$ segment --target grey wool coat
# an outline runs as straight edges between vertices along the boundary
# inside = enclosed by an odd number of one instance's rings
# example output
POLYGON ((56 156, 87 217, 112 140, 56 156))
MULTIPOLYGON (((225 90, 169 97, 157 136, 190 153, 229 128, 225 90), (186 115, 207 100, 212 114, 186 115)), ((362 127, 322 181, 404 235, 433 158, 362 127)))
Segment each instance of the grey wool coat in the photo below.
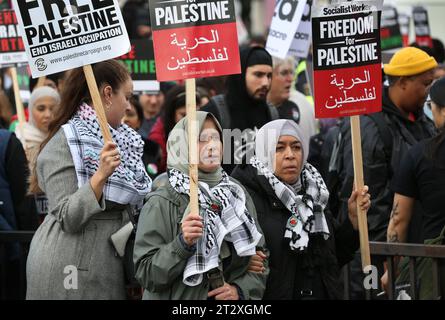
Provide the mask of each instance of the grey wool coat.
POLYGON ((38 157, 37 162, 37 172, 39 185, 48 197, 49 213, 37 231, 32 241, 27 262, 27 299, 126 299, 124 273, 122 261, 115 253, 114 249, 109 239, 112 234, 123 226, 128 221, 125 206, 102 200, 98 202, 89 183, 79 188, 72 158, 63 130, 61 128, 56 135, 49 141, 38 157))

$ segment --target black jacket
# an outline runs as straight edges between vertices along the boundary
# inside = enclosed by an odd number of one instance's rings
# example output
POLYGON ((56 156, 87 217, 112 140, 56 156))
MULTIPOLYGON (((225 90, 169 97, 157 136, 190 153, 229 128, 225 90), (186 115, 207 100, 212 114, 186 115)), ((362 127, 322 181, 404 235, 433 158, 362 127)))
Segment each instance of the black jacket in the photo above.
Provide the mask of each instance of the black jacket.
POLYGON ((9 141, 0 141, 0 143, 7 143, 6 153, 4 160, 0 165, 4 165, 4 170, 6 173, 6 180, 8 181, 10 189, 12 203, 14 210, 17 223, 17 230, 36 230, 38 226, 38 221, 37 210, 35 205, 34 196, 27 196, 27 182, 29 175, 28 165, 24 149, 15 134, 11 134, 9 141))
POLYGON ((265 292, 264 299, 341 299, 340 267, 352 259, 354 253, 359 246, 358 232, 353 230, 351 223, 347 220, 340 226, 326 209, 325 214, 330 232, 329 238, 325 241, 321 235, 310 236, 309 246, 304 254, 290 250, 289 241, 284 238, 285 228, 290 213, 278 198, 264 176, 257 174, 257 170, 250 165, 238 165, 231 175, 243 184, 251 196, 255 205, 259 222, 265 236, 266 246, 270 252, 269 264, 270 272, 265 292))
MULTIPOLYGON (((384 149, 384 143, 376 123, 368 116, 360 116, 364 177, 364 181, 369 187, 372 203, 367 215, 369 235, 369 239, 373 241, 386 241, 386 233, 392 208, 394 195, 390 187, 392 177, 405 153, 417 142, 433 136, 436 132, 433 124, 420 110, 414 122, 406 119, 390 99, 387 87, 383 93, 383 105, 382 110, 385 124, 390 130, 392 137, 392 148, 389 161, 384 149)), ((349 118, 341 124, 342 140, 340 146, 337 167, 340 184, 338 195, 340 202, 339 217, 342 222, 347 216, 347 202, 352 189, 353 179, 353 164, 350 125, 349 118)))

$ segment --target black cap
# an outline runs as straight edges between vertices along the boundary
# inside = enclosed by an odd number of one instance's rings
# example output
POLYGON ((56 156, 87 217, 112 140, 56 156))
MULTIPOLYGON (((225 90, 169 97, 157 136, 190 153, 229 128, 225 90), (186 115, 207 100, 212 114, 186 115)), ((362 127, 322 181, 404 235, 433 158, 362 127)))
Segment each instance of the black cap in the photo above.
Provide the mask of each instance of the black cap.
POLYGON ((247 52, 247 59, 245 67, 249 67, 255 65, 268 65, 272 66, 273 64, 271 55, 264 48, 260 47, 254 47, 246 50, 247 52))

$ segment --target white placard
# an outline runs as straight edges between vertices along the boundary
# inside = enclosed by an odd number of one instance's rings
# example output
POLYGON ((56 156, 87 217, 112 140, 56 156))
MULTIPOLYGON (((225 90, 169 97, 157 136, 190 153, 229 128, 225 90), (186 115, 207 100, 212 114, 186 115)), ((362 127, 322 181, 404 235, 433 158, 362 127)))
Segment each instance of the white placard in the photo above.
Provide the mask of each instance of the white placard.
POLYGON ((282 59, 286 57, 295 35, 306 5, 306 0, 277 0, 274 13, 271 24, 266 46, 267 51, 272 55, 282 59))
POLYGON ((160 91, 160 82, 159 82, 155 80, 147 80, 145 81, 133 81, 133 92, 142 93, 156 93, 160 91))
POLYGON ((409 35, 410 25, 410 21, 411 17, 408 14, 404 13, 399 13, 398 17, 398 21, 400 26, 400 29, 402 36, 407 35, 409 35))
POLYGON ((35 78, 95 63, 117 57, 127 53, 130 49, 130 43, 121 12, 116 0, 59 0, 55 1, 39 0, 13 0, 13 4, 22 33, 32 75, 35 78))
POLYGON ((306 3, 305 8, 296 32, 288 54, 296 58, 307 58, 311 41, 312 28, 311 21, 311 12, 313 0, 307 0, 306 3))

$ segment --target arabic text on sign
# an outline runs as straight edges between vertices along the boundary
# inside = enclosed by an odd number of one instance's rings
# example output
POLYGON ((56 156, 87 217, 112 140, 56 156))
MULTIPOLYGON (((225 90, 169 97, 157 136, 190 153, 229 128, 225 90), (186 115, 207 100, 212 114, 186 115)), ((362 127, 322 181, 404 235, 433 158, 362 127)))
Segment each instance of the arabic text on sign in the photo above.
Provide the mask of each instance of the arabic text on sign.
MULTIPOLYGON (((365 87, 363 90, 363 95, 354 97, 350 96, 348 91, 357 85, 362 84, 370 83, 371 79, 369 70, 364 70, 364 78, 356 77, 350 79, 346 81, 342 78, 340 82, 335 73, 331 75, 331 80, 330 84, 335 86, 342 92, 342 96, 334 98, 333 96, 330 96, 328 100, 326 101, 325 106, 328 109, 340 108, 345 104, 374 100, 376 99, 376 90, 375 86, 368 88, 365 87)), ((356 93, 356 91, 353 92, 356 93)))
MULTIPOLYGON (((202 63, 209 62, 228 61, 228 54, 226 46, 222 49, 216 49, 212 48, 212 55, 208 57, 198 58, 200 57, 191 57, 190 52, 189 50, 186 51, 187 55, 187 59, 185 58, 180 59, 182 60, 176 59, 172 67, 169 62, 167 66, 168 70, 172 70, 183 69, 186 65, 202 63)), ((172 57, 171 59, 173 60, 176 58, 172 57)))

